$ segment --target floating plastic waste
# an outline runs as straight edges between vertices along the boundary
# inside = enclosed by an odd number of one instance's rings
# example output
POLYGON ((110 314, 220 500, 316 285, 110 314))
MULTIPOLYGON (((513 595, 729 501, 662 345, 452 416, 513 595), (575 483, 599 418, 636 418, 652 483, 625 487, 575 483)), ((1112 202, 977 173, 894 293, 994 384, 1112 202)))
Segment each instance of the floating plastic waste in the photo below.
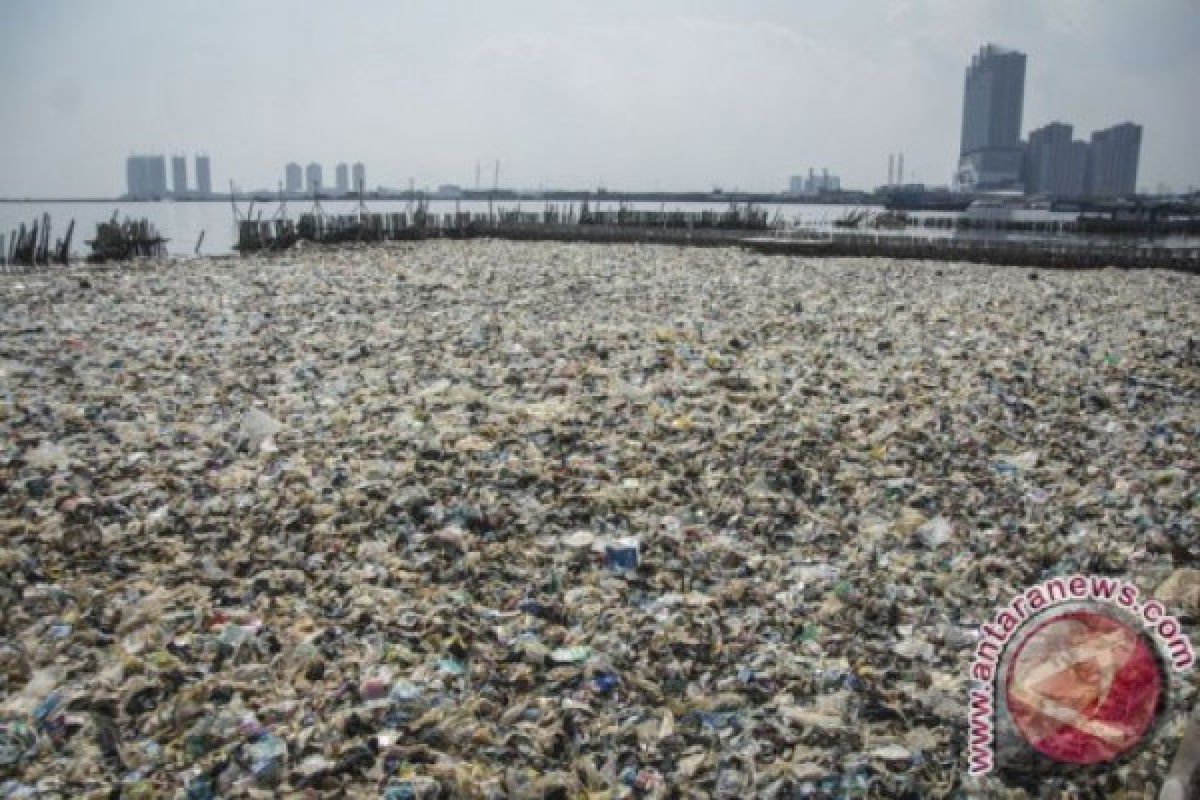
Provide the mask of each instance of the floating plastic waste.
POLYGON ((1018 590, 1051 576, 1085 572, 1125 576, 1194 627, 1200 609, 1197 438, 1200 427, 1200 297, 1193 277, 1157 271, 1037 272, 962 264, 769 257, 728 249, 443 240, 227 260, 179 260, 89 273, 86 291, 71 273, 31 273, 3 286, 0 390, 0 779, 8 796, 326 796, 409 798, 855 797, 1062 796, 1146 796, 1168 762, 1180 714, 1196 702, 1192 674, 1173 683, 1163 733, 1121 765, 1119 781, 1026 774, 1023 783, 963 782, 967 679, 979 626, 1018 590))

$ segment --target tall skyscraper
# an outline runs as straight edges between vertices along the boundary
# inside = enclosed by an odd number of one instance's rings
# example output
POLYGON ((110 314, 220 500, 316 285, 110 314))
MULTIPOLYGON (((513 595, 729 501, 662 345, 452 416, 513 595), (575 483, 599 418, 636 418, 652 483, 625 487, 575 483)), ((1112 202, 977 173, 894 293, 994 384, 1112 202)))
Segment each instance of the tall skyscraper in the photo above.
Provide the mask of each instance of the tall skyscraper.
POLYGON ((299 193, 303 191, 304 183, 303 170, 301 166, 297 163, 292 162, 287 164, 285 168, 285 185, 287 193, 299 193))
POLYGON ((335 177, 336 189, 339 194, 345 194, 350 191, 349 174, 349 169, 346 163, 338 163, 335 169, 335 177))
POLYGON ((356 162, 353 166, 353 191, 365 191, 365 165, 361 162, 356 162))
POLYGON ((129 156, 126 161, 127 196, 131 198, 136 198, 139 196, 143 182, 143 169, 140 157, 134 156, 129 156))
POLYGON ((154 156, 149 159, 148 166, 149 190, 151 195, 157 197, 164 197, 168 194, 166 168, 166 160, 164 156, 154 156))
POLYGON ((322 186, 322 169, 320 164, 313 162, 308 165, 306 169, 306 191, 309 193, 315 193, 320 191, 322 186))
POLYGON ((168 196, 165 156, 132 155, 126 159, 127 195, 133 199, 158 199, 168 196))
POLYGON ((1087 143, 1073 139, 1073 127, 1069 124, 1054 122, 1030 132, 1026 152, 1024 179, 1025 189, 1028 194, 1047 194, 1062 197, 1081 197, 1084 193, 1088 151, 1087 143))
POLYGON ((207 155, 199 155, 195 157, 196 189, 197 196, 205 198, 211 197, 212 193, 211 168, 210 160, 207 155))
POLYGON ((175 197, 183 197, 188 194, 187 179, 187 160, 185 156, 181 155, 172 156, 171 162, 172 168, 172 191, 175 197))
POLYGON ((964 187, 974 189, 1014 189, 1019 183, 1023 154, 1020 139, 1026 66, 1025 54, 990 44, 981 48, 966 71, 959 166, 957 182, 964 187))
POLYGON ((1092 134, 1088 157, 1087 194, 1098 197, 1120 197, 1135 193, 1143 127, 1129 121, 1092 134))

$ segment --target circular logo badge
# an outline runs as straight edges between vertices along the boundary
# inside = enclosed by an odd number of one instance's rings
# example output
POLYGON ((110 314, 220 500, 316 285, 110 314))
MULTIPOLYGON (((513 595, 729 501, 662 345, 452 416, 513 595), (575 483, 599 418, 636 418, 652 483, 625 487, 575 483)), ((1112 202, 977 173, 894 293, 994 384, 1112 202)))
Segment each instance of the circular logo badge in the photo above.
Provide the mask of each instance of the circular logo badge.
POLYGON ((1149 733, 1165 690, 1165 677, 1151 645, 1141 631, 1101 609, 1067 611, 1035 622, 1018 639, 1009 663, 1004 688, 1008 711, 1018 732, 1034 749, 1055 761, 1087 766, 1117 759, 1135 747, 1149 733))

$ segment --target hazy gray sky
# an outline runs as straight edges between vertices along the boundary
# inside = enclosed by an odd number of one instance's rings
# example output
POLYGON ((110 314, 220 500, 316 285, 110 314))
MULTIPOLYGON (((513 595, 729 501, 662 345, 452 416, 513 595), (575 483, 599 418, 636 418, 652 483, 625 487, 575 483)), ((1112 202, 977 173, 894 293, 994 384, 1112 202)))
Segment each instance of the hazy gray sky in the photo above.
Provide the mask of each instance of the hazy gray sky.
POLYGON ((124 157, 132 151, 210 153, 216 188, 276 186, 287 160, 323 162, 329 184, 336 161, 365 161, 370 185, 474 184, 475 161, 482 161, 485 186, 498 158, 503 185, 624 188, 782 190, 789 174, 824 165, 853 187, 871 187, 885 180, 888 152, 904 151, 907 177, 945 184, 956 164, 965 65, 981 44, 993 41, 1028 53, 1024 131, 1057 119, 1075 124, 1077 137, 1125 119, 1145 125, 1139 187, 1200 185, 1200 0, 802 0, 711 2, 705 0, 412 2, 253 2, 0 0, 0 195, 114 195, 124 190, 124 157))

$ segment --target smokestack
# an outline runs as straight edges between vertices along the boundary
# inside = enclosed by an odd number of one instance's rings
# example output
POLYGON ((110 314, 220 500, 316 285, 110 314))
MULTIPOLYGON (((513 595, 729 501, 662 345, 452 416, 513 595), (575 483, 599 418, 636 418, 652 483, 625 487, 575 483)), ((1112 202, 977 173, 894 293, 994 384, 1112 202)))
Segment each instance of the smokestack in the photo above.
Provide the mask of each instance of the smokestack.
POLYGON ((903 184, 904 180, 903 174, 904 172, 904 157, 902 152, 898 154, 897 181, 898 184, 903 184))
POLYGON ((895 158, 894 154, 889 153, 888 158, 888 170, 887 185, 894 185, 894 162, 895 158))

